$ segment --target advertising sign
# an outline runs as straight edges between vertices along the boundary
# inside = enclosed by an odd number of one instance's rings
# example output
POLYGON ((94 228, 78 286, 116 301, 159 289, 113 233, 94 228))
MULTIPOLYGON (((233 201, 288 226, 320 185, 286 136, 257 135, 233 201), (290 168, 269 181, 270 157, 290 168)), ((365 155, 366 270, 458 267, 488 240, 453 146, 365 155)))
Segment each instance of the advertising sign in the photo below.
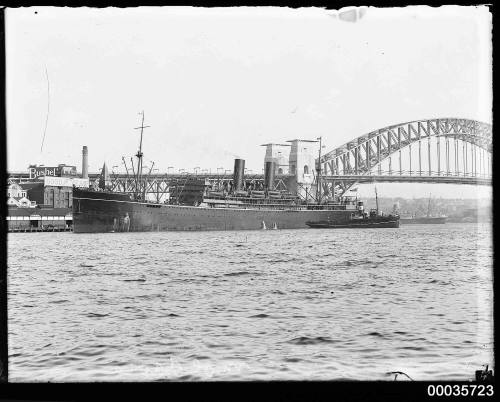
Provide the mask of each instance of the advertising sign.
POLYGON ((60 177, 54 177, 44 176, 44 185, 46 186, 69 187, 73 187, 73 185, 77 187, 81 187, 88 188, 89 186, 89 179, 78 178, 60 177))
POLYGON ((76 176, 77 174, 76 167, 74 166, 63 165, 59 165, 59 175, 62 176, 76 176))
POLYGON ((36 179, 42 177, 53 177, 70 176, 74 176, 77 174, 75 166, 61 165, 55 167, 51 167, 31 165, 29 168, 29 179, 36 179))
POLYGON ((29 178, 32 179, 36 179, 40 177, 47 176, 53 177, 60 176, 60 168, 58 167, 33 166, 30 166, 29 169, 29 178))
POLYGON ((74 186, 84 188, 89 188, 89 179, 77 178, 73 178, 71 179, 74 186))

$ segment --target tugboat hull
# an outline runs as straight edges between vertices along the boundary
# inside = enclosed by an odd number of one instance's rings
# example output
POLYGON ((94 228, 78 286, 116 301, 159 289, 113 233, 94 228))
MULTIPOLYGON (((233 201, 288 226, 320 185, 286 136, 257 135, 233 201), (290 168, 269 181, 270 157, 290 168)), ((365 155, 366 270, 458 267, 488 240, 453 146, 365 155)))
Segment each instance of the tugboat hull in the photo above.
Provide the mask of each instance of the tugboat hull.
POLYGON ((382 217, 379 218, 369 218, 365 219, 353 220, 346 222, 319 221, 306 223, 309 227, 317 229, 324 229, 347 228, 399 228, 399 218, 391 218, 389 219, 382 217))

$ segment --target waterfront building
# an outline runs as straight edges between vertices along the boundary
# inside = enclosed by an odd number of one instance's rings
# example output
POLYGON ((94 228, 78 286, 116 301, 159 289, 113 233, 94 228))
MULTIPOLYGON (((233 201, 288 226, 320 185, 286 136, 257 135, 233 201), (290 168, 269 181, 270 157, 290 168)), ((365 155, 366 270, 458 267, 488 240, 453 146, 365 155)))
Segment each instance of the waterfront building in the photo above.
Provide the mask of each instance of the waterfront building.
POLYGON ((20 184, 26 191, 29 199, 44 207, 59 208, 72 208, 72 198, 73 186, 82 187, 88 187, 88 179, 61 177, 54 177, 46 176, 42 179, 20 184))
POLYGON ((38 208, 15 208, 9 209, 9 213, 6 218, 8 231, 21 231, 44 230, 64 230, 72 228, 72 211, 66 208, 38 208))
POLYGON ((30 201, 27 197, 27 193, 25 189, 20 185, 16 183, 8 184, 7 191, 7 206, 12 207, 30 208, 36 206, 36 202, 30 201))

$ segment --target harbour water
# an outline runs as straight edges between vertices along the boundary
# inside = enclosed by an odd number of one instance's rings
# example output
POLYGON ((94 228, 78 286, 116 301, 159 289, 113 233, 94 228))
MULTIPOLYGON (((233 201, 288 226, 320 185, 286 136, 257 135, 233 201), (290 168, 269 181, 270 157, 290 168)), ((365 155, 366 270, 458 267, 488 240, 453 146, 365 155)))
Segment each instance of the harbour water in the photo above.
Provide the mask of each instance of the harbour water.
POLYGON ((450 224, 442 225, 408 225, 398 229, 280 230, 223 232, 187 232, 88 234, 60 233, 16 233, 8 235, 8 283, 9 381, 52 381, 275 380, 393 380, 387 372, 402 371, 415 380, 469 380, 483 364, 493 365, 493 330, 492 247, 491 226, 484 224, 450 224))

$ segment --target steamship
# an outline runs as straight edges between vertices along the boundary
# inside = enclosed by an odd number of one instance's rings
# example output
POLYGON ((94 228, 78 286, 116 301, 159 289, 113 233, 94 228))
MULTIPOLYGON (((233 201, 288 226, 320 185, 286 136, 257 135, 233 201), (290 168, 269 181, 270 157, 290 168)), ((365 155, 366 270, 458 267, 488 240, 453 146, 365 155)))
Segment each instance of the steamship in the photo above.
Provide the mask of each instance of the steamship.
MULTIPOLYGON (((265 161, 264 186, 258 188, 246 186, 244 179, 244 159, 235 159, 232 183, 222 188, 211 188, 207 185, 201 186, 198 199, 183 202, 182 197, 174 197, 167 203, 151 202, 146 200, 145 188, 132 194, 90 189, 73 188, 73 233, 135 232, 158 231, 197 231, 279 229, 297 229, 308 228, 307 221, 327 221, 342 224, 363 215, 363 203, 353 196, 334 200, 304 200, 299 194, 275 190, 273 186, 276 168, 275 162, 265 161)), ((139 150, 136 156, 138 160, 136 178, 136 183, 141 183, 142 159, 142 122, 139 150)))

